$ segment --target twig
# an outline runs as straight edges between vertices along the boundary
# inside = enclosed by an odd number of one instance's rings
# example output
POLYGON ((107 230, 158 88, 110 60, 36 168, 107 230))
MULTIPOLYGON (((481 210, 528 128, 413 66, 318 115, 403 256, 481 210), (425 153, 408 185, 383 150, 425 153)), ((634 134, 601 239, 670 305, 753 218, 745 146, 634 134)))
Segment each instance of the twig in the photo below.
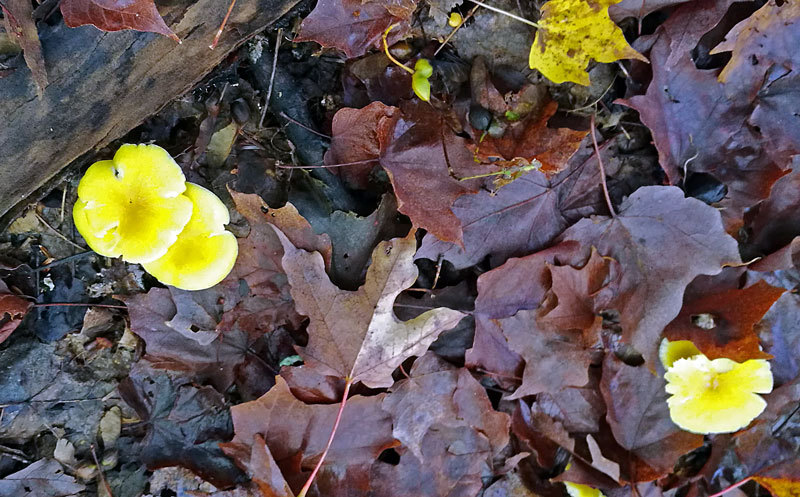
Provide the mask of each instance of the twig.
POLYGON ((258 127, 262 129, 266 113, 269 107, 271 96, 273 89, 275 75, 277 67, 277 62, 279 50, 281 42, 283 28, 279 28, 277 32, 272 64, 272 68, 264 105, 260 118, 258 127))
POLYGON ((473 3, 492 11, 505 15, 511 18, 529 25, 534 27, 538 29, 542 29, 540 25, 527 19, 521 17, 496 7, 489 5, 477 0, 471 0, 473 3))
POLYGON ((303 124, 287 115, 282 111, 279 115, 288 121, 306 130, 331 141, 332 137, 331 136, 321 133, 303 124))
POLYGON ((232 0, 230 5, 224 18, 214 38, 212 44, 208 46, 213 51, 216 47, 226 24, 233 9, 236 2, 236 0, 232 0))
POLYGON ((68 239, 66 236, 61 233, 47 222, 38 212, 34 212, 36 218, 57 235, 57 236, 71 245, 83 251, 84 248, 68 239))
POLYGON ((72 261, 94 253, 93 251, 89 250, 72 255, 35 268, 31 271, 38 272, 68 262, 72 261))
POLYGON ((342 167, 354 165, 367 164, 371 162, 377 162, 380 160, 376 158, 374 159, 367 159, 353 162, 325 165, 299 166, 277 164, 275 167, 285 169, 314 169, 327 168, 342 167))
POLYGON ((95 463, 98 469, 98 471, 101 481, 103 484, 110 497, 113 497, 113 493, 104 475, 103 471, 102 466, 97 457, 94 444, 91 444, 91 452, 95 463))
POLYGON ((86 303, 38 303, 31 306, 36 308, 45 307, 96 307, 118 309, 127 309, 127 306, 117 305, 100 304, 86 303))
POLYGON ((468 19, 472 17, 480 5, 475 5, 467 15, 461 19, 461 21, 448 35, 434 53, 434 58, 440 52, 449 41, 464 24, 468 19))
POLYGON ((605 170, 595 133, 596 126, 595 125, 595 113, 591 113, 590 130, 595 151, 598 161, 601 177, 601 183, 608 208, 612 218, 616 217, 616 213, 613 207, 607 187, 605 170))
POLYGON ((739 487, 743 485, 752 479, 752 475, 720 491, 714 494, 707 496, 710 497, 719 497, 731 490, 739 487))
POLYGON ((317 464, 310 475, 297 497, 305 497, 313 482, 320 468, 324 461, 333 441, 341 419, 343 411, 345 407, 351 385, 352 385, 352 379, 348 378, 345 385, 342 401, 336 417, 335 422, 325 448, 317 464))

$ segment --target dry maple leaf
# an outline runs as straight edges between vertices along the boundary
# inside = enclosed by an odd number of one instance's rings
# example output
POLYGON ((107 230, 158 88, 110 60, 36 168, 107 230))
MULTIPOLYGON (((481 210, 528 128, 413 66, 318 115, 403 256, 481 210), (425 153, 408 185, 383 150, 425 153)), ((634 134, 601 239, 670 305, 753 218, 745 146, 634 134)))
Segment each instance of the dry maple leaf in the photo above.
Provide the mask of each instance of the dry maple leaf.
POLYGON ((314 9, 302 22, 298 36, 295 41, 316 41, 324 47, 334 47, 343 51, 348 58, 363 56, 370 48, 379 46, 384 30, 394 23, 400 23, 400 28, 389 37, 390 43, 398 42, 406 34, 410 26, 408 21, 416 8, 417 0, 398 0, 390 2, 367 0, 320 0, 314 9))
POLYGON ((60 7, 66 26, 73 27, 90 24, 103 31, 116 31, 130 29, 138 31, 152 32, 166 36, 180 43, 179 39, 175 34, 166 24, 156 8, 153 0, 63 0, 60 7))
POLYGON ((647 62, 646 58, 628 45, 620 28, 609 18, 608 8, 619 0, 551 0, 541 8, 542 16, 538 22, 540 28, 537 32, 529 55, 529 65, 531 69, 538 69, 542 74, 555 83, 569 81, 584 85, 590 85, 589 74, 585 70, 591 58, 606 64, 620 59, 633 58, 647 62))
POLYGON ((342 290, 331 283, 324 269, 322 258, 316 251, 312 253, 297 248, 276 228, 284 250, 282 263, 288 279, 298 312, 309 317, 309 345, 299 352, 308 365, 317 369, 320 373, 344 378, 350 382, 360 381, 372 388, 386 388, 394 383, 391 374, 407 357, 421 355, 440 333, 454 327, 465 314, 446 308, 432 309, 409 321, 402 322, 394 315, 393 304, 398 294, 413 284, 419 272, 412 261, 416 246, 413 230, 406 238, 398 238, 379 244, 372 254, 372 263, 368 270, 365 284, 354 292, 342 290))

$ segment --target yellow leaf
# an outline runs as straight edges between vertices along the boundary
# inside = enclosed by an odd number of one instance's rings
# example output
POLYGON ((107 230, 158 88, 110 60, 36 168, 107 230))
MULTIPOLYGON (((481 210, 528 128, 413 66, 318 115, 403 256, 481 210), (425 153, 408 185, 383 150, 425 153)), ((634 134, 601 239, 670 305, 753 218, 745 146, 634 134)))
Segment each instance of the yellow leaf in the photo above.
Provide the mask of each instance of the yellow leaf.
POLYGON ((772 478, 757 476, 752 478, 768 490, 775 497, 796 497, 800 496, 800 481, 793 481, 786 478, 772 478))
POLYGON ((584 85, 590 85, 589 75, 585 72, 591 58, 603 63, 632 58, 648 62, 646 58, 628 45, 621 30, 609 17, 608 8, 620 0, 551 0, 544 5, 541 10, 542 15, 537 24, 541 27, 537 31, 529 56, 529 65, 531 69, 537 69, 546 77, 557 84, 569 81, 584 85))

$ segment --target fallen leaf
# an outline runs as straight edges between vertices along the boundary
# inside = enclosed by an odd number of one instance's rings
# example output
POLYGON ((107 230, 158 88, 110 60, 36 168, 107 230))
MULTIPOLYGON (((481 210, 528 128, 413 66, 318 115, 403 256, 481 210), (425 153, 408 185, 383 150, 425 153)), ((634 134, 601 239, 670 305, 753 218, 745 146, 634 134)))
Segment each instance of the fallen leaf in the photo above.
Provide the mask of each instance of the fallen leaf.
MULTIPOLYGON (((307 405, 294 397, 283 379, 279 376, 274 387, 257 400, 233 406, 231 410, 235 436, 230 442, 220 444, 224 451, 242 467, 252 467, 252 450, 258 448, 259 439, 263 440, 289 485, 297 492, 323 452, 339 410, 339 405, 307 405)), ((368 468, 384 450, 395 446, 390 415, 380 408, 385 394, 368 397, 356 395, 349 398, 345 406, 337 432, 316 481, 321 495, 332 495, 323 491, 335 489, 337 483, 343 488, 353 484, 344 478, 348 470, 359 472, 366 466, 368 475, 368 468)))
POLYGON ((153 0, 63 0, 60 5, 61 11, 66 25, 72 28, 88 24, 92 25, 101 30, 110 32, 128 29, 156 33, 171 38, 177 42, 181 41, 166 24, 158 12, 153 0))
POLYGON ((530 50, 529 67, 541 71, 544 76, 557 84, 569 81, 588 86, 590 82, 586 68, 591 59, 604 63, 633 58, 646 62, 646 58, 628 45, 621 30, 609 17, 608 8, 619 0, 551 0, 542 6, 535 38, 530 50))
POLYGON ((592 353, 582 342, 580 336, 542 331, 536 324, 536 311, 521 310, 514 316, 502 319, 492 320, 490 325, 498 327, 507 340, 510 348, 521 356, 525 362, 521 386, 508 399, 515 399, 544 392, 552 393, 571 386, 583 386, 589 381, 588 368, 592 360, 592 353))
POLYGON ((800 377, 800 297, 795 293, 788 292, 783 294, 767 312, 758 327, 764 340, 764 351, 773 356, 770 362, 776 385, 786 384, 800 377))
MULTIPOLYGON (((603 258, 593 246, 590 257, 582 267, 548 265, 551 275, 552 284, 548 297, 539 309, 537 315, 537 323, 547 329, 574 330, 581 334, 589 332, 596 323, 600 312, 609 302, 596 301, 595 297, 613 281, 617 280, 620 276, 619 264, 611 258, 603 258)), ((593 340, 599 340, 599 333, 593 337, 588 335, 583 338, 589 343, 593 340)))
POLYGON ((616 217, 584 219, 568 229, 559 237, 560 241, 577 240, 585 250, 589 247, 596 247, 599 254, 612 258, 619 263, 621 277, 617 284, 605 290, 611 293, 601 297, 609 309, 616 309, 620 315, 623 340, 644 356, 652 370, 657 363, 657 350, 662 330, 680 313, 683 291, 696 276, 718 274, 724 266, 741 263, 735 240, 725 233, 718 211, 696 199, 686 198, 680 189, 673 187, 650 186, 639 189, 621 205, 616 217), (691 253, 692 257, 687 260, 685 253, 691 253))
MULTIPOLYGON (((459 269, 479 263, 488 255, 491 267, 498 266, 510 257, 525 255, 546 247, 567 227, 579 219, 588 215, 607 212, 600 183, 600 176, 593 147, 587 146, 572 157, 565 170, 550 178, 540 172, 532 171, 502 188, 494 194, 485 190, 473 195, 462 195, 453 202, 452 210, 461 222, 463 233, 463 248, 459 244, 442 241, 431 233, 425 236, 417 257, 438 260, 439 255, 459 269)), ((614 140, 609 140, 601 149, 601 156, 607 164, 611 162, 614 140)))
POLYGON ((578 131, 568 128, 551 128, 547 126, 549 120, 556 113, 558 106, 556 102, 545 100, 543 107, 539 113, 531 113, 522 120, 510 124, 501 138, 487 136, 475 146, 475 159, 485 163, 491 163, 498 159, 512 160, 521 157, 530 163, 537 159, 542 165, 540 170, 549 176, 559 172, 565 168, 570 158, 578 149, 582 141, 587 135, 589 131, 578 131))
POLYGON ((795 157, 792 163, 792 171, 776 181, 771 190, 768 198, 755 207, 746 220, 746 227, 748 234, 744 250, 746 257, 753 258, 770 254, 792 243, 794 239, 800 235, 800 199, 797 194, 800 184, 800 155, 795 157))
POLYGON ((153 370, 140 362, 132 370, 129 376, 120 383, 119 392, 124 401, 134 409, 147 428, 138 457, 151 469, 178 465, 191 470, 219 488, 229 487, 244 481, 244 476, 222 452, 218 445, 220 441, 229 439, 231 435, 231 415, 222 395, 210 386, 195 386, 186 378, 153 370))
POLYGON ((66 474, 59 463, 53 459, 41 459, 0 480, 0 494, 9 496, 28 497, 71 497, 85 490, 85 485, 76 482, 75 478, 66 474))
MULTIPOLYGON (((741 227, 743 212, 768 196, 772 184, 784 173, 782 164, 776 164, 770 158, 764 135, 747 122, 754 108, 753 97, 758 94, 761 79, 732 81, 726 84, 718 81, 716 71, 697 69, 691 57, 692 51, 703 36, 720 22, 732 1, 691 3, 678 8, 657 31, 657 37, 650 52, 653 77, 645 94, 629 98, 626 103, 639 111, 642 122, 652 131, 654 141, 659 153, 659 162, 673 185, 682 180, 689 182, 695 174, 706 174, 726 187, 727 193, 721 202, 726 228, 733 234, 741 227)), ((779 119, 793 119, 787 115, 779 119)))
POLYGON ((653 12, 664 9, 686 2, 690 0, 623 0, 610 6, 608 10, 610 16, 613 21, 618 22, 628 17, 636 17, 640 19, 653 12))
POLYGON ((38 96, 42 97, 44 90, 48 84, 48 79, 37 28, 33 16, 32 4, 26 0, 8 0, 2 7, 8 32, 14 35, 23 51, 23 55, 27 65, 30 69, 37 88, 38 96))
POLYGON ((739 289, 739 277, 744 271, 730 268, 716 276, 700 276, 688 286, 684 295, 684 303, 680 313, 664 330, 664 336, 670 340, 688 340, 694 343, 708 359, 728 358, 737 362, 744 362, 750 359, 769 359, 770 355, 761 351, 760 342, 755 327, 765 314, 786 289, 771 286, 762 279, 751 286, 739 289))
MULTIPOLYGON (((800 495, 800 480, 797 476, 800 472, 800 463, 794 460, 794 463, 785 465, 788 466, 782 470, 783 475, 777 477, 771 476, 756 476, 752 479, 767 489, 774 497, 795 497, 800 495)), ((770 475, 774 473, 779 473, 776 471, 769 471, 770 475)))
POLYGON ((276 230, 284 248, 283 265, 287 275, 298 312, 310 318, 308 346, 299 351, 305 362, 323 374, 336 376, 352 382, 360 381, 372 388, 390 387, 393 382, 391 374, 405 359, 413 355, 421 355, 440 333, 455 326, 465 314, 444 307, 430 310, 409 321, 401 322, 394 315, 392 308, 397 295, 415 282, 418 272, 412 261, 416 245, 413 231, 405 238, 400 238, 379 244, 373 253, 365 284, 354 292, 344 291, 333 285, 325 273, 320 256, 295 247, 283 234, 276 230))
POLYGON ((388 173, 398 200, 398 210, 410 217, 414 224, 427 230, 441 240, 461 244, 462 240, 462 229, 461 222, 451 209, 456 198, 467 193, 475 193, 474 182, 462 182, 452 177, 450 171, 458 173, 465 168, 474 168, 475 164, 464 139, 458 136, 447 126, 442 115, 428 104, 418 100, 401 103, 401 113, 392 132, 388 136, 389 141, 383 148, 380 164, 388 173))
POLYGON ((395 383, 383 401, 382 408, 393 415, 393 435, 420 461, 426 461, 422 450, 423 440, 428 431, 448 427, 466 426, 486 436, 492 448, 492 453, 496 455, 508 444, 509 415, 494 410, 484 389, 471 375, 467 369, 453 367, 430 352, 417 360, 409 373, 409 378, 395 383))
POLYGON ((363 55, 370 49, 379 47, 383 33, 391 25, 399 22, 400 26, 391 31, 388 41, 392 44, 402 39, 410 28, 409 20, 416 8, 417 0, 395 0, 391 2, 383 2, 372 0, 320 0, 314 9, 303 21, 295 41, 316 41, 324 47, 334 47, 344 52, 347 58, 355 58, 363 55))
MULTIPOLYGON (((600 387, 608 409, 607 418, 614 437, 621 447, 631 452, 652 468, 656 476, 668 473, 673 467, 678 457, 701 446, 703 442, 703 436, 682 431, 671 420, 666 400, 665 381, 644 368, 625 365, 612 354, 608 354, 603 364, 603 372, 600 387)), ((629 475, 630 481, 642 481, 637 473, 642 470, 624 461, 617 461, 629 475)))
POLYGON ((720 82, 725 83, 731 98, 747 98, 754 101, 756 105, 749 122, 758 129, 769 146, 764 149, 779 165, 785 163, 791 155, 800 153, 800 133, 797 129, 797 112, 800 108, 800 93, 797 89, 797 72, 800 68, 800 56, 792 50, 785 49, 800 44, 800 30, 797 25, 800 18, 800 7, 795 3, 783 3, 772 0, 730 30, 722 43, 712 50, 710 54, 731 51, 731 58, 717 78, 720 82))
POLYGON ((8 288, 4 282, 0 279, 0 343, 6 340, 11 334, 21 323, 25 315, 32 305, 31 302, 9 292, 8 288))
POLYGON ((378 164, 381 153, 381 144, 388 142, 387 134, 392 132, 399 111, 396 107, 387 106, 380 102, 374 102, 361 109, 342 108, 334 115, 332 123, 332 137, 330 149, 325 154, 324 161, 325 165, 347 165, 335 169, 351 188, 365 189, 369 186, 370 174, 378 164))
POLYGON ((522 379, 524 364, 522 357, 510 348, 507 340, 500 328, 494 320, 513 316, 520 310, 537 310, 550 287, 550 273, 546 264, 557 261, 578 265, 585 260, 578 242, 566 242, 522 258, 512 258, 503 265, 478 277, 478 296, 475 303, 475 334, 473 347, 466 352, 466 365, 489 373, 494 379, 507 388, 515 387, 522 379))
POLYGON ((575 442, 562 424, 541 410, 537 403, 530 407, 521 400, 516 403, 516 407, 512 415, 511 428, 516 437, 525 442, 529 448, 533 450, 538 463, 542 468, 552 468, 556 465, 559 448, 563 448, 570 452, 574 452, 575 442))

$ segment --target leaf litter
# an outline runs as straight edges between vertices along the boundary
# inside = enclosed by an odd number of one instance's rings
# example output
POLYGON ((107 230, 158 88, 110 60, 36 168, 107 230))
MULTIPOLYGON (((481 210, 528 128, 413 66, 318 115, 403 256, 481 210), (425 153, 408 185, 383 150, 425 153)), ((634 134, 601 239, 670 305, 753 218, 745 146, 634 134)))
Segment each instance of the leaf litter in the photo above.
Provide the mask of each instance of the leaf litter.
MULTIPOLYGON (((134 266, 85 254, 67 216, 76 183, 67 181, 0 238, 0 367, 3 371, 0 428, 0 495, 142 495, 159 490, 218 496, 395 495, 446 496, 565 495, 564 482, 588 485, 610 495, 713 494, 739 484, 746 495, 789 495, 797 489, 800 322, 800 229, 796 221, 799 154, 796 52, 797 2, 577 2, 601 17, 626 61, 572 70, 571 78, 609 85, 587 90, 550 81, 526 65, 532 49, 570 52, 546 17, 573 15, 502 0, 491 5, 544 26, 541 33, 492 9, 467 2, 322 0, 304 11, 288 39, 279 38, 275 67, 295 108, 274 97, 263 127, 240 109, 256 109, 267 86, 250 70, 273 60, 262 39, 251 43, 200 85, 125 138, 129 143, 154 139, 175 155, 189 149, 185 173, 226 200, 241 253, 231 275, 214 288, 192 293, 158 285, 134 266), (690 340, 709 358, 768 359, 776 382, 765 409, 751 424, 734 434, 702 436, 682 431, 670 418, 658 348, 662 338, 690 340), (430 104, 414 98, 410 78, 381 52, 381 35, 395 22, 388 39, 392 56, 408 64, 425 58, 432 66, 430 104), (203 141, 224 130, 230 145, 208 155, 203 141), (451 11, 467 19, 444 45, 451 11)), ((175 36, 151 1, 64 0, 60 7, 67 25, 92 24, 105 31, 131 29, 175 36)), ((46 93, 34 32, 20 23, 22 52, 46 93)), ((18 19, 19 2, 5 2, 5 19, 18 19)))

